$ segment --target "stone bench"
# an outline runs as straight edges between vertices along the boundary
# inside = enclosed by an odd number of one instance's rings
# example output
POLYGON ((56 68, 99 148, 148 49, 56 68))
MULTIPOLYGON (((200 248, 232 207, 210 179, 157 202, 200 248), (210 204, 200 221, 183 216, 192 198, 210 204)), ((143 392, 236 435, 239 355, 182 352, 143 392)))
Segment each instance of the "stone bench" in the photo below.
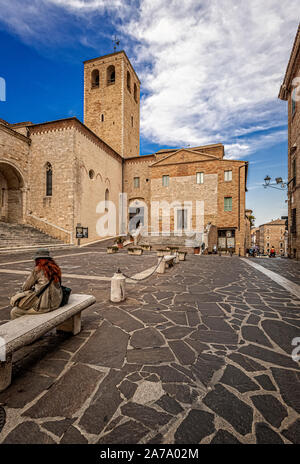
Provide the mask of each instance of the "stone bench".
POLYGON ((167 255, 162 258, 159 258, 160 265, 158 267, 156 272, 161 274, 165 273, 165 271, 166 267, 170 267, 174 265, 176 261, 176 255, 167 255))
POLYGON ((43 335, 53 329, 71 333, 76 336, 81 330, 81 312, 88 307, 94 304, 96 300, 94 296, 81 294, 74 294, 70 296, 68 304, 53 311, 46 313, 35 315, 27 315, 8 322, 0 326, 0 391, 4 390, 11 384, 12 364, 12 356, 13 352, 27 345, 32 343, 38 339, 43 335))

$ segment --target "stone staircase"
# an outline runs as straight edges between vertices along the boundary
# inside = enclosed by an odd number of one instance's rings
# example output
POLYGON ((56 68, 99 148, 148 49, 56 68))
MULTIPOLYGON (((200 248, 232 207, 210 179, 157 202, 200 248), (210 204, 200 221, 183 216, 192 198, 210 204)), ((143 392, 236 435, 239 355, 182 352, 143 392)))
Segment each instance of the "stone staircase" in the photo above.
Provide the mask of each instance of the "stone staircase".
POLYGON ((64 242, 54 238, 32 227, 24 224, 12 224, 8 223, 0 222, 0 250, 8 248, 13 249, 17 248, 40 247, 49 247, 53 246, 64 245, 64 242))

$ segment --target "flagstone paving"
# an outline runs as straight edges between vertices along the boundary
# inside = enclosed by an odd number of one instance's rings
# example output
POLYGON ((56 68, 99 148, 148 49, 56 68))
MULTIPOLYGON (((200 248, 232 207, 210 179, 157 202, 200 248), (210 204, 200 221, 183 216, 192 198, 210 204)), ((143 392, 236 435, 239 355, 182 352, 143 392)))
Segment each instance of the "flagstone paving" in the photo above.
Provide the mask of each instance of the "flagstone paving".
POLYGON ((295 283, 300 284, 300 262, 298 261, 285 258, 284 259, 280 258, 251 258, 251 260, 263 266, 272 271, 277 273, 295 283))
MULTIPOLYGON (((64 272, 83 275, 78 279, 69 278, 66 283, 77 293, 93 293, 98 302, 83 313, 83 330, 76 338, 52 332, 14 355, 13 384, 0 395, 0 443, 97 443, 101 444, 150 443, 154 444, 243 443, 300 443, 300 363, 292 360, 292 340, 300 335, 300 301, 281 286, 237 257, 201 256, 188 255, 187 260, 170 269, 163 275, 155 274, 143 282, 127 284, 127 300, 117 305, 109 302, 109 281, 88 281, 87 275, 111 276, 118 266, 131 276, 153 266, 158 260, 152 252, 141 257, 129 256, 124 252, 114 255, 106 255, 101 247, 94 246, 91 253, 69 252, 70 256, 58 257, 65 253, 56 251, 57 259, 64 272)), ((1 275, 0 324, 9 319, 8 297, 19 288, 25 276, 5 273, 1 275)), ((286 278, 297 277, 298 263, 283 260, 256 260, 262 265, 266 261, 269 269, 279 273, 281 263, 286 278)), ((0 268, 12 270, 30 270, 30 263, 13 263, 31 256, 19 254, 4 260, 1 255, 0 268)))

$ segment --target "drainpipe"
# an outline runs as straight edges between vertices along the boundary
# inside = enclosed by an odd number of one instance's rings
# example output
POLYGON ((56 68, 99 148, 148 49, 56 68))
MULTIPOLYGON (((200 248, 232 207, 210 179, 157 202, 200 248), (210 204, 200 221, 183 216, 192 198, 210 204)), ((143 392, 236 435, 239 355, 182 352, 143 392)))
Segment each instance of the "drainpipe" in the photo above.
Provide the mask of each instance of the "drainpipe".
MULTIPOLYGON (((249 163, 244 163, 243 165, 239 166, 239 179, 238 188, 239 186, 238 195, 238 230, 240 233, 241 225, 240 214, 241 210, 240 203, 241 198, 240 191, 240 184, 241 186, 240 175, 241 169, 243 166, 246 170, 246 165, 249 163)), ((244 250, 245 248, 245 237, 244 239, 244 250)), ((240 251, 239 254, 240 256, 240 251)))
POLYGON ((121 231, 124 232, 126 232, 123 230, 124 220, 124 206, 123 208, 124 203, 123 199, 124 189, 124 170, 125 160, 122 156, 122 194, 121 199, 122 197, 121 206, 121 231))

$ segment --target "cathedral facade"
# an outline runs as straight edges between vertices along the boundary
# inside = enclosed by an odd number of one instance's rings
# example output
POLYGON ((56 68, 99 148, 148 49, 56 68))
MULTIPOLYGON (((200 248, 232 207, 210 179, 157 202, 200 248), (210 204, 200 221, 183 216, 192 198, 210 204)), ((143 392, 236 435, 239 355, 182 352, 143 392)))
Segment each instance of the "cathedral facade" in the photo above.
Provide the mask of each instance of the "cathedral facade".
POLYGON ((87 243, 126 233, 136 227, 143 226, 144 233, 150 236, 182 234, 199 236, 208 225, 214 225, 217 232, 217 246, 224 250, 231 248, 243 256, 247 247, 246 239, 249 222, 246 214, 245 203, 248 163, 244 161, 224 159, 224 145, 216 144, 199 147, 161 150, 151 155, 139 156, 140 112, 140 81, 124 50, 84 62, 84 124, 75 117, 35 124, 28 122, 12 124, 0 119, 0 222, 28 224, 66 243, 76 244, 76 228, 85 227, 88 232, 87 236, 81 239, 81 244, 87 243), (99 226, 99 221, 105 215, 109 216, 112 206, 116 223, 107 235, 99 226))

